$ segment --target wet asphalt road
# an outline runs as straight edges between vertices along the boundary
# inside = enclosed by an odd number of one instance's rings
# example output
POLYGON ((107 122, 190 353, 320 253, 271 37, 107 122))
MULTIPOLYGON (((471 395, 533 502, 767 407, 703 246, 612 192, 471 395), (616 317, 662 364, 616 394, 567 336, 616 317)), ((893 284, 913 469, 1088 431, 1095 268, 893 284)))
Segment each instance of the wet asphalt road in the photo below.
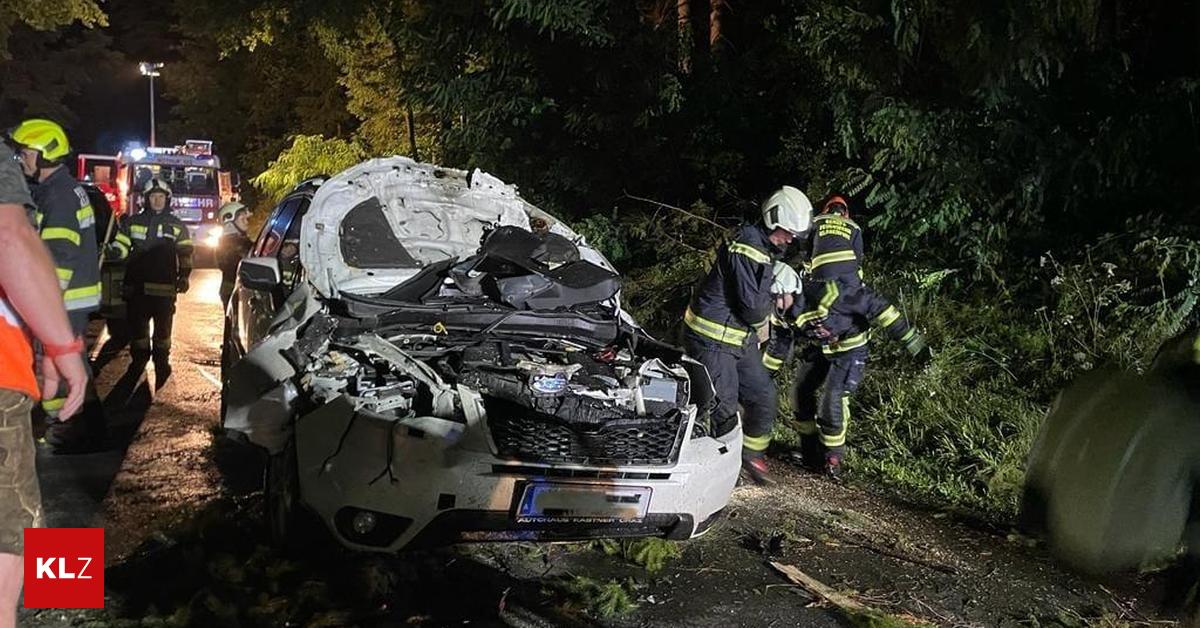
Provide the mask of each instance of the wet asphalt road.
MULTIPOLYGON (((108 563, 129 551, 154 530, 201 506, 219 492, 215 468, 207 452, 219 416, 219 350, 221 338, 220 273, 213 269, 198 269, 193 273, 191 290, 179 298, 175 317, 172 356, 173 374, 160 390, 153 390, 153 366, 140 378, 127 377, 128 353, 124 353, 97 374, 98 389, 104 402, 110 435, 104 451, 80 455, 54 455, 45 447, 38 447, 38 470, 48 527, 105 527, 108 563)), ((90 331, 104 337, 101 323, 94 322, 90 331)))

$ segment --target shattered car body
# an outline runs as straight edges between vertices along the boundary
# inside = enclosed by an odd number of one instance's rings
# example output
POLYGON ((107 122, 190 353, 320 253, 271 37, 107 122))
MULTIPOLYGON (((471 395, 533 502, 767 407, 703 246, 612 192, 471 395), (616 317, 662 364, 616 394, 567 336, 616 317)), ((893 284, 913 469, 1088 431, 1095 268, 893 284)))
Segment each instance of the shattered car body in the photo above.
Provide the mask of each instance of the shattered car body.
POLYGON ((266 490, 272 531, 283 536, 296 515, 308 509, 347 547, 379 551, 473 540, 558 540, 647 535, 684 539, 703 533, 726 505, 739 471, 741 430, 714 437, 706 430, 713 387, 703 366, 648 336, 619 307, 619 277, 608 262, 565 225, 519 198, 514 188, 484 173, 455 171, 396 157, 368 161, 289 197, 273 213, 250 258, 243 262, 227 318, 223 426, 271 453, 266 490))

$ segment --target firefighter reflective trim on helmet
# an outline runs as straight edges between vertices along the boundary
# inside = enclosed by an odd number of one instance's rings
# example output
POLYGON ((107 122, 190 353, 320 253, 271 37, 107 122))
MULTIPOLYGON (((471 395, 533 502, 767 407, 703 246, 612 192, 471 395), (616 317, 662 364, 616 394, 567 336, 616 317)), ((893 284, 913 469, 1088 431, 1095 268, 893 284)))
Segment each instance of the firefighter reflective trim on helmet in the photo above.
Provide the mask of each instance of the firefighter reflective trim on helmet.
POLYGON ((844 250, 825 253, 815 256, 812 260, 810 265, 811 269, 815 269, 821 266, 839 262, 854 261, 857 259, 853 250, 844 250))
POLYGON ((78 246, 81 241, 79 233, 68 228, 58 227, 50 227, 42 230, 41 235, 42 240, 47 241, 60 239, 69 241, 78 246))
POLYGON ((814 435, 818 433, 818 427, 815 420, 806 420, 802 421, 795 422, 795 429, 799 434, 809 436, 814 435))
POLYGON ((768 370, 775 371, 779 370, 783 363, 782 360, 764 352, 762 355, 762 363, 768 370))
POLYGON ((133 239, 143 240, 147 238, 148 230, 147 226, 134 224, 130 226, 130 234, 133 239))
POLYGON ((64 291, 64 303, 67 310, 75 310, 98 307, 100 303, 101 287, 100 281, 93 285, 69 289, 64 291))
POLYGON ((752 436, 743 434, 743 449, 746 450, 757 452, 765 451, 770 444, 771 440, 770 434, 759 436, 752 436))
POLYGON ((873 321, 874 325, 881 328, 887 328, 898 320, 901 316, 900 312, 893 306, 889 304, 873 321))
POLYGON ((795 326, 800 327, 808 323, 825 318, 828 315, 829 309, 839 296, 840 291, 835 282, 830 281, 825 283, 825 290, 815 309, 803 312, 798 316, 794 322, 795 326))
POLYGON ((832 355, 844 352, 864 346, 869 342, 869 332, 862 332, 839 340, 823 347, 822 350, 825 355, 832 355))
POLYGON ((747 244, 739 242, 733 242, 728 247, 730 253, 739 254, 747 257, 756 262, 765 264, 771 262, 771 258, 768 254, 757 249, 747 244))
POLYGON ((748 331, 726 326, 709 320, 695 314, 689 307, 685 312, 684 322, 691 329, 702 336, 724 343, 740 347, 744 344, 748 335, 748 331))
POLYGON ((143 284, 143 292, 149 296, 172 297, 176 296, 176 286, 173 284, 147 282, 143 284))
POLYGON ((841 428, 836 434, 827 434, 823 431, 820 432, 820 440, 823 445, 827 447, 840 447, 845 445, 847 428, 850 420, 850 398, 849 394, 843 394, 841 398, 842 412, 842 417, 841 428))
POLYGON ((69 284, 75 270, 68 268, 56 267, 55 271, 59 281, 61 289, 65 289, 69 284))
POLYGON ((94 210, 90 204, 83 207, 76 212, 76 216, 80 229, 82 229, 93 226, 95 223, 94 210))

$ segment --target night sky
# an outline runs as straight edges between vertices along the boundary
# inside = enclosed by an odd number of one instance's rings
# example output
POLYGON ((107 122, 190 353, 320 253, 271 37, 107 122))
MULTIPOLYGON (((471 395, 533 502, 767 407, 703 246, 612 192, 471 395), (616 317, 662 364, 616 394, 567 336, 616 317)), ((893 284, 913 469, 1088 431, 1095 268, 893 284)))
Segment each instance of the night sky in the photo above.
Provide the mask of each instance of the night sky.
MULTIPOLYGON (((162 61, 169 64, 175 55, 176 40, 171 31, 170 3, 162 2, 147 3, 134 0, 109 0, 102 5, 109 16, 109 26, 103 29, 112 39, 112 48, 126 59, 116 74, 97 72, 97 79, 86 90, 79 103, 71 103, 81 122, 71 129, 76 151, 83 152, 116 153, 125 143, 132 141, 147 143, 149 138, 149 90, 148 79, 140 75, 137 66, 138 61, 162 61)), ((158 92, 156 100, 156 115, 162 144, 161 129, 170 114, 170 104, 158 92)), ((156 93, 161 85, 156 81, 156 93)), ((169 65, 162 72, 170 72, 169 65)))

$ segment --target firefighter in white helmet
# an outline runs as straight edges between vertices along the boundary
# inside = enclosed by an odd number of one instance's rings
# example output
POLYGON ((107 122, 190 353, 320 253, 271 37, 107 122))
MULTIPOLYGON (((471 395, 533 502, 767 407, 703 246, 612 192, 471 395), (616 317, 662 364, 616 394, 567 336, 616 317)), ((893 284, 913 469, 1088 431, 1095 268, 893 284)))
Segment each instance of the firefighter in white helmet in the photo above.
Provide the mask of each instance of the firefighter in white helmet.
POLYGON ((220 292, 223 307, 227 307, 234 288, 238 264, 249 252, 254 244, 248 234, 250 210, 240 202, 232 201, 223 205, 218 212, 218 217, 222 225, 222 234, 217 246, 216 255, 217 266, 222 271, 222 280, 220 292))
POLYGON ((724 436, 738 427, 738 405, 744 409, 745 415, 741 417, 743 468, 754 482, 765 484, 770 482, 764 457, 777 411, 776 389, 762 362, 759 345, 765 341, 775 300, 771 293, 774 262, 796 238, 804 239, 811 221, 812 207, 808 198, 796 188, 784 185, 762 204, 760 221, 742 226, 731 241, 720 248, 715 261, 705 278, 701 281, 685 314, 685 344, 690 354, 706 366, 712 379, 717 399, 710 418, 710 428, 714 436, 724 436))

